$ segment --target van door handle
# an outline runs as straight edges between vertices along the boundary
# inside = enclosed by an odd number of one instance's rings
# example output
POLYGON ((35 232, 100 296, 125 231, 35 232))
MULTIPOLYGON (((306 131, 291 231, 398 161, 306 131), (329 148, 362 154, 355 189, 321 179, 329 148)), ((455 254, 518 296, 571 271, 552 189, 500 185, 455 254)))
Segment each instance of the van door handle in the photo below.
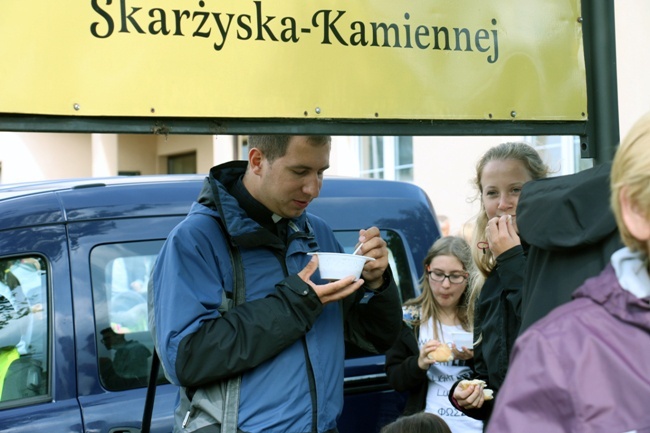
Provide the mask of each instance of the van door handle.
POLYGON ((360 376, 348 377, 344 378, 344 391, 345 395, 350 395, 362 393, 377 392, 391 390, 390 386, 388 385, 387 378, 385 373, 379 373, 377 374, 372 374, 360 376))
POLYGON ((141 429, 140 428, 130 427, 116 427, 109 430, 109 433, 140 433, 141 429))

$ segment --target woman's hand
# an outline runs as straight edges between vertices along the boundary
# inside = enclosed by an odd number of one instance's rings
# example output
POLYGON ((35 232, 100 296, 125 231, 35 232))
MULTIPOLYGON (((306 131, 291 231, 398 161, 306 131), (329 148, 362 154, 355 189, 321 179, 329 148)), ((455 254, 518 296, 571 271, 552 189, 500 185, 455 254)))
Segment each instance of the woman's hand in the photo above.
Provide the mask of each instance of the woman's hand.
POLYGON ((430 340, 424 344, 420 349, 418 357, 418 364, 419 368, 423 370, 427 370, 432 364, 436 362, 435 360, 428 358, 428 354, 436 349, 443 344, 439 341, 435 340, 430 340))
POLYGON ((463 360, 467 360, 472 359, 474 355, 474 351, 465 347, 462 347, 462 351, 458 350, 458 349, 455 344, 452 343, 452 353, 454 357, 454 359, 463 360))
POLYGON ((484 401, 484 397, 483 388, 479 385, 469 385, 466 389, 462 390, 460 386, 456 386, 454 390, 453 397, 461 408, 465 409, 474 409, 482 407, 484 401))
POLYGON ((522 243, 517 233, 515 225, 511 215, 501 215, 503 216, 493 218, 489 220, 486 229, 486 237, 490 248, 495 258, 504 252, 522 243))

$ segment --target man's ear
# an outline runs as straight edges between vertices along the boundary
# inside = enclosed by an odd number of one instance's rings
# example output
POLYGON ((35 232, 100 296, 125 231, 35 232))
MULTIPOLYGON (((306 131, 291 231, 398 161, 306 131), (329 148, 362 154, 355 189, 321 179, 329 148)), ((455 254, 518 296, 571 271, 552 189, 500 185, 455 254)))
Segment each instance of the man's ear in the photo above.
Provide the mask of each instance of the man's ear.
POLYGON ((619 195, 619 200, 621 207, 621 217, 627 229, 633 237, 641 241, 646 241, 650 240, 650 222, 648 212, 643 212, 636 203, 633 203, 628 196, 626 188, 622 188, 619 195))
POLYGON ((257 174, 261 171, 262 162, 264 158, 260 150, 256 148, 251 148, 248 155, 249 167, 253 173, 257 174))

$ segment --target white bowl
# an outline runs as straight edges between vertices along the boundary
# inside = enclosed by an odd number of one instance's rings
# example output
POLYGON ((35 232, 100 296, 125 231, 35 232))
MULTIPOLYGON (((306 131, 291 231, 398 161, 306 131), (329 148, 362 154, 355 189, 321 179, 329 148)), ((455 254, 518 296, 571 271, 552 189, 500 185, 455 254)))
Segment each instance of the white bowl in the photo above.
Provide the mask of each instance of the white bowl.
POLYGON ((461 331, 452 332, 452 341, 456 346, 457 350, 462 351, 462 348, 465 347, 469 349, 473 349, 473 334, 469 332, 461 331))
POLYGON ((355 254, 319 252, 307 253, 310 255, 317 255, 319 263, 318 267, 322 279, 331 280, 338 280, 350 276, 354 276, 356 281, 360 277, 364 266, 367 261, 376 260, 373 258, 355 254))

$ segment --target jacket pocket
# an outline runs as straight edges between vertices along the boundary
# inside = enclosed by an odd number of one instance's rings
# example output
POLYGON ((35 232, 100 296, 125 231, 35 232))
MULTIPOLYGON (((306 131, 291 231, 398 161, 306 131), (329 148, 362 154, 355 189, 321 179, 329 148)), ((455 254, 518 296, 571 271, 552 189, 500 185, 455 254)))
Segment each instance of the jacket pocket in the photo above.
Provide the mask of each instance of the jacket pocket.
POLYGON ((241 382, 241 376, 220 382, 207 386, 195 389, 189 389, 182 387, 180 391, 180 402, 175 412, 175 420, 174 433, 237 433, 237 429, 239 405, 239 390, 241 382))

